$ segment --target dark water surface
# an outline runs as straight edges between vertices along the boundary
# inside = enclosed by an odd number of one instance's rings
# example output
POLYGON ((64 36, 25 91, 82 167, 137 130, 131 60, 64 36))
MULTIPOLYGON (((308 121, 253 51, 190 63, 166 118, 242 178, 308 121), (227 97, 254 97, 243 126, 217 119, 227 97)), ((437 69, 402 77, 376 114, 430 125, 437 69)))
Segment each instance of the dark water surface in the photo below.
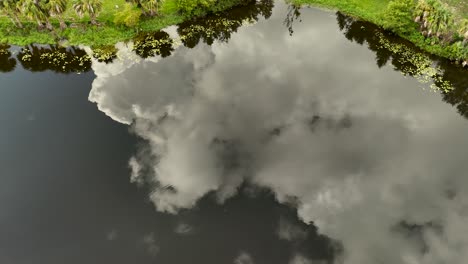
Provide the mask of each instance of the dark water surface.
POLYGON ((164 32, 140 35, 134 42, 117 44, 118 52, 112 62, 100 62, 85 55, 90 49, 31 46, 26 49, 3 47, 0 58, 0 264, 110 263, 291 264, 346 263, 356 264, 386 263, 462 263, 468 255, 468 172, 467 71, 446 61, 417 53, 415 48, 371 25, 331 12, 310 8, 298 10, 280 3, 264 1, 210 18, 169 28, 164 32), (418 55, 399 55, 382 42, 382 38, 397 46, 418 55), (413 64, 426 58, 430 63, 413 64))

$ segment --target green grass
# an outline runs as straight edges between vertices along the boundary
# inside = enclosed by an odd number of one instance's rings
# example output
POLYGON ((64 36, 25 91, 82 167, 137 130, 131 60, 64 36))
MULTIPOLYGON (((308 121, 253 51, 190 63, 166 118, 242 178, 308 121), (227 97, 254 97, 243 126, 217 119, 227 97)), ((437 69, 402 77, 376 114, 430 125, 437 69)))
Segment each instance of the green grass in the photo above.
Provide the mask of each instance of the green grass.
MULTIPOLYGON (((367 21, 371 22, 379 26, 383 26, 384 18, 384 13, 391 0, 289 0, 291 3, 299 5, 310 5, 324 7, 332 9, 336 9, 348 15, 367 21)), ((453 45, 445 45, 430 38, 425 39, 415 27, 408 29, 409 34, 398 34, 403 38, 407 39, 413 43, 418 47, 432 54, 454 60, 468 60, 468 47, 461 49, 453 45)), ((447 3, 455 15, 456 19, 460 19, 468 16, 468 1, 464 0, 442 0, 447 3)))
POLYGON ((379 20, 383 16, 383 12, 390 1, 388 0, 292 0, 291 2, 295 4, 304 5, 311 5, 320 6, 333 9, 337 9, 344 13, 352 16, 359 17, 367 21, 377 24, 379 20))

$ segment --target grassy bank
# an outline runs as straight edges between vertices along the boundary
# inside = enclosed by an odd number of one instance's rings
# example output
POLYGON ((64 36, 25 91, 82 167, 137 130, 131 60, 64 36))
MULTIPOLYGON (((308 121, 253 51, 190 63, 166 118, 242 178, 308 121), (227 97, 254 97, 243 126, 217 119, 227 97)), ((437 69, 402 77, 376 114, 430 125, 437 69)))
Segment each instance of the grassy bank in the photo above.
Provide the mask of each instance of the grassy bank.
POLYGON ((97 17, 97 25, 92 24, 90 15, 86 14, 80 17, 75 11, 71 0, 66 0, 66 8, 60 17, 54 16, 48 17, 54 29, 39 29, 37 21, 27 17, 20 11, 18 16, 24 28, 17 27, 12 21, 11 17, 0 9, 0 43, 24 46, 32 43, 43 44, 54 44, 61 42, 66 45, 86 45, 95 47, 113 45, 118 42, 128 40, 133 38, 142 32, 156 31, 171 25, 177 24, 189 19, 210 13, 224 10, 249 1, 247 0, 224 0, 218 1, 210 0, 206 1, 194 0, 167 0, 159 4, 157 14, 149 17, 138 4, 128 3, 124 0, 101 0, 102 7, 97 17), (66 28, 60 28, 60 19, 66 23, 66 28))
POLYGON ((468 20, 468 1, 456 0, 436 0, 427 2, 440 2, 442 8, 447 11, 450 21, 445 24, 442 32, 442 26, 440 26, 440 33, 434 34, 426 29, 423 29, 424 24, 414 19, 423 15, 418 13, 418 3, 423 1, 411 0, 289 0, 296 5, 310 5, 323 7, 332 9, 336 9, 344 13, 363 20, 368 21, 385 28, 410 41, 420 48, 432 54, 447 58, 462 63, 468 63, 468 36, 464 32, 468 33, 468 29, 466 24, 468 20))

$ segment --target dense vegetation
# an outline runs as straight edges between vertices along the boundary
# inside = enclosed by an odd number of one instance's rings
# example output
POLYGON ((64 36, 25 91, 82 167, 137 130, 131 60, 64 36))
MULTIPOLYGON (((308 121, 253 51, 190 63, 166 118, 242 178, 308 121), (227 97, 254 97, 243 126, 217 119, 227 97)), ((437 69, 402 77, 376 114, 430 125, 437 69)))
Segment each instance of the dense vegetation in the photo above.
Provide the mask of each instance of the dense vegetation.
POLYGON ((336 8, 347 14, 357 17, 383 27, 412 42, 421 48, 431 53, 463 63, 464 65, 468 65, 468 1, 450 0, 291 0, 295 5, 308 4, 313 4, 328 7, 336 8))
POLYGON ((250 0, 126 0, 0 0, 0 43, 4 43, 20 45, 28 45, 32 43, 49 44, 60 42, 70 45, 76 45, 81 44, 95 46, 113 45, 117 42, 130 39, 142 32, 157 31, 169 25, 177 24, 191 18, 225 10, 234 6, 251 2, 250 0))

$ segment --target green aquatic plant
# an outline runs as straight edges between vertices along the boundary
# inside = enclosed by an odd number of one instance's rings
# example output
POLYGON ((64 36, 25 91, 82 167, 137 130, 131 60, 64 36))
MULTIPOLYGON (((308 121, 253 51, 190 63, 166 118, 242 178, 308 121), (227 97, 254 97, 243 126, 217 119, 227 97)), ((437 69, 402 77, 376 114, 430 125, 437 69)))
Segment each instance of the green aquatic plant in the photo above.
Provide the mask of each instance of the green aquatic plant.
POLYGON ((99 61, 99 62, 103 62, 108 63, 112 62, 117 56, 118 49, 113 45, 106 45, 108 46, 103 46, 93 47, 92 49, 93 53, 93 57, 99 61))
POLYGON ((170 56, 174 49, 173 44, 174 46, 174 40, 170 38, 169 34, 163 31, 158 31, 156 32, 146 33, 142 33, 134 39, 134 43, 133 48, 136 54, 143 58, 153 57, 157 55, 164 57, 170 56))
POLYGON ((75 48, 64 48, 56 45, 44 46, 30 45, 30 46, 22 48, 17 55, 17 59, 25 69, 33 72, 51 70, 56 72, 65 73, 77 72, 78 73, 87 71, 91 69, 91 57, 83 50, 75 48))
POLYGON ((426 84, 431 82, 430 87, 434 90, 439 90, 446 93, 453 90, 451 83, 443 78, 443 72, 441 68, 434 65, 433 60, 427 55, 421 52, 416 51, 403 44, 392 42, 380 32, 377 32, 377 36, 382 49, 386 49, 392 53, 394 59, 397 59, 399 64, 403 66, 398 69, 404 76, 409 75, 417 79, 421 83, 426 84))

